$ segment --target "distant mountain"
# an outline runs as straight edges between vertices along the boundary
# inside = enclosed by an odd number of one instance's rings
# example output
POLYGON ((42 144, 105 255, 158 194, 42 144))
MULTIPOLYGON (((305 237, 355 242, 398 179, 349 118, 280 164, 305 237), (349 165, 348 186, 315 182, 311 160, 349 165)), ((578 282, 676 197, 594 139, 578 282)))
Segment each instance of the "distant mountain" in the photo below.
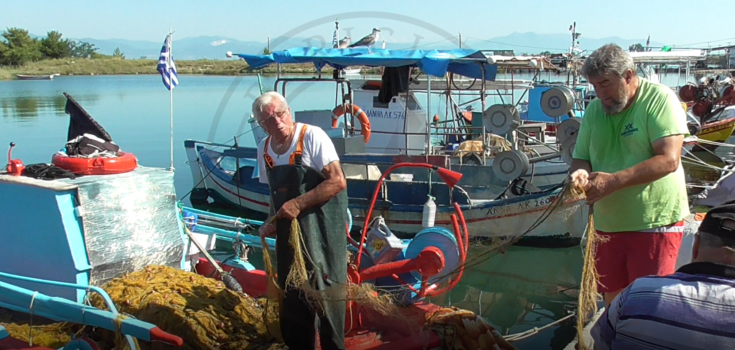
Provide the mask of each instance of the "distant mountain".
MULTIPOLYGON (((174 37, 173 48, 174 58, 178 60, 217 59, 226 59, 225 55, 228 50, 234 53, 251 54, 261 53, 266 46, 266 42, 243 41, 227 37, 209 36, 178 38, 174 37)), ((516 32, 509 35, 482 40, 470 40, 465 43, 465 47, 487 50, 513 50, 517 56, 523 53, 536 54, 544 51, 559 52, 567 52, 571 42, 570 34, 541 34, 529 32, 525 33, 516 32)), ((157 59, 159 55, 163 41, 163 36, 160 42, 128 40, 124 39, 98 39, 90 38, 74 39, 92 43, 99 48, 98 52, 104 54, 112 54, 116 48, 120 48, 128 59, 135 59, 143 57, 151 59, 157 59)), ((587 38, 582 35, 579 40, 582 50, 591 50, 611 42, 617 43, 626 49, 630 45, 637 43, 645 44, 646 39, 626 39, 618 37, 598 38, 587 38)), ((276 50, 293 47, 307 46, 309 39, 305 38, 296 37, 285 40, 271 39, 271 49, 276 50)), ((421 47, 421 49, 444 49, 457 48, 452 43, 445 43, 427 47, 421 47)), ((393 43, 388 41, 385 48, 411 48, 413 43, 393 43)), ((652 41, 650 46, 661 47, 661 43, 652 41)), ((320 46, 323 44, 312 41, 310 46, 320 46)))

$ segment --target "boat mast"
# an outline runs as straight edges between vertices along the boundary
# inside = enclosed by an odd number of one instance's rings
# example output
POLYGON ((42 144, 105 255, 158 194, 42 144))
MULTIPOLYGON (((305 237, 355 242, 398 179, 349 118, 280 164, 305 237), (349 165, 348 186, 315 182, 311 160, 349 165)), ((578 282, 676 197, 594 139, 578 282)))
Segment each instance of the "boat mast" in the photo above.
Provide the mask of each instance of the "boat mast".
POLYGON ((570 48, 570 60, 571 66, 569 69, 567 84, 572 86, 572 88, 576 87, 579 83, 579 79, 578 64, 579 58, 578 52, 580 52, 579 47, 579 43, 578 39, 582 35, 576 31, 576 20, 569 28, 571 35, 572 40, 570 48), (569 80, 569 76, 571 73, 571 83, 569 80))

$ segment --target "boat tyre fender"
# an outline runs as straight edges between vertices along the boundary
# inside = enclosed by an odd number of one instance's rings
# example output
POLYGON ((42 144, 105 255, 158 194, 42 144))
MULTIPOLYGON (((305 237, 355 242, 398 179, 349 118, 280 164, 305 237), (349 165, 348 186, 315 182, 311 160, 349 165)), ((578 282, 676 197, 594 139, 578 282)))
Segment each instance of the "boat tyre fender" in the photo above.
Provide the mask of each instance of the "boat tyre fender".
MULTIPOLYGON (((364 138, 364 142, 367 143, 369 142, 371 134, 371 127, 367 115, 358 105, 352 104, 350 114, 357 117, 361 125, 361 133, 364 138)), ((334 108, 332 112, 333 112, 332 128, 337 128, 338 124, 339 118, 344 115, 346 110, 350 108, 348 104, 342 104, 334 108)))

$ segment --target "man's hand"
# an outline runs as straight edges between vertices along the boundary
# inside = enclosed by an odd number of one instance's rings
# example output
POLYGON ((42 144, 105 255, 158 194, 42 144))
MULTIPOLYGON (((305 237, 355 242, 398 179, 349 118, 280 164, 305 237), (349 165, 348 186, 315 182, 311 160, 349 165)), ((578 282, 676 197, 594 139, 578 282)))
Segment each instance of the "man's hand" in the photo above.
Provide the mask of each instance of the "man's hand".
POLYGON ((621 188, 620 182, 615 175, 609 173, 599 172, 592 172, 588 177, 588 187, 586 190, 587 201, 589 204, 593 204, 621 188))
POLYGON ((259 231, 259 235, 262 237, 266 237, 274 235, 276 232, 276 226, 275 222, 270 222, 270 220, 269 220, 264 223, 264 224, 260 226, 259 231))
POLYGON ((572 173, 570 177, 572 185, 579 188, 586 190, 587 190, 589 181, 589 174, 587 170, 585 169, 579 169, 572 173))
POLYGON ((301 208, 298 202, 294 198, 284 203, 282 207, 279 210, 276 215, 280 219, 285 219, 292 220, 298 217, 301 211, 301 208))

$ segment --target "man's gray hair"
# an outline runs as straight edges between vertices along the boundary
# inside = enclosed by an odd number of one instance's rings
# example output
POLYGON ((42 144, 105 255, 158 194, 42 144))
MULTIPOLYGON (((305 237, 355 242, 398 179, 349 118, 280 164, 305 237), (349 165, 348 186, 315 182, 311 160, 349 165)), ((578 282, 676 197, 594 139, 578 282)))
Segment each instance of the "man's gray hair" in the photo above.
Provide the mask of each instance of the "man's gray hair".
POLYGON ((271 91, 263 94, 254 100, 252 107, 252 114, 257 120, 264 109, 264 108, 274 102, 274 99, 280 101, 283 106, 287 109, 289 108, 288 103, 284 96, 279 93, 275 91, 271 91))
POLYGON ((591 77, 601 76, 610 73, 622 77, 627 70, 631 70, 635 73, 635 65, 631 56, 619 46, 611 43, 603 46, 594 51, 585 61, 581 70, 582 76, 588 79, 591 77))

